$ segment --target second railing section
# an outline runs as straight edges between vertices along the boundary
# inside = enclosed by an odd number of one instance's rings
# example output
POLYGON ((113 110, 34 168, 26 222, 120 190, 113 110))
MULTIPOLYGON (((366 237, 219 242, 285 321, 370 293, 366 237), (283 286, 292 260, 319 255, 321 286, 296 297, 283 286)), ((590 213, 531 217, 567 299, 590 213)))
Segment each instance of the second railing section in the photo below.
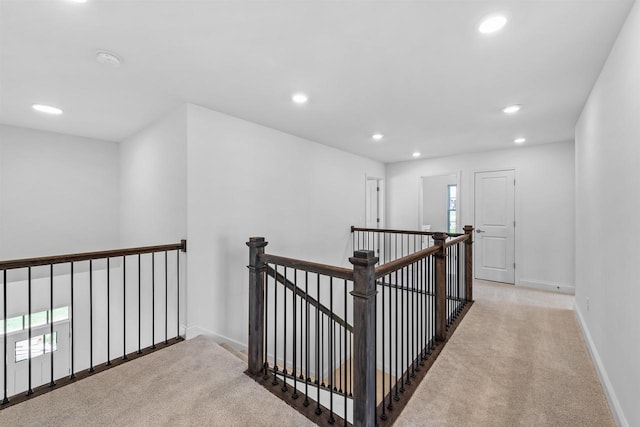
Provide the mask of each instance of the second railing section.
POLYGON ((423 248, 419 244, 414 252, 380 264, 373 250, 356 250, 349 260, 353 268, 343 268, 283 257, 265 253, 266 241, 259 237, 249 239, 250 264, 248 373, 273 393, 285 400, 319 425, 339 424, 360 426, 391 425, 404 407, 449 337, 470 306, 472 294, 471 290, 472 228, 467 226, 463 235, 449 236, 443 233, 431 233, 432 244, 423 248))

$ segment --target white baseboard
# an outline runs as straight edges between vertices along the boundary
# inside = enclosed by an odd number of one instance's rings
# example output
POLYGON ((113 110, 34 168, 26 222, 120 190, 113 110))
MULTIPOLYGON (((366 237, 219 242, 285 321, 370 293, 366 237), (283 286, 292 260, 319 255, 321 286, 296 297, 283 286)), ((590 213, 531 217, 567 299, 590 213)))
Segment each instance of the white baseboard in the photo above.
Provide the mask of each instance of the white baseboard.
POLYGON ((196 337, 200 335, 206 336, 212 338, 215 342, 220 343, 227 343, 231 345, 238 350, 247 350, 247 344, 238 341, 225 336, 221 335, 206 328, 197 325, 187 328, 186 333, 186 338, 191 339, 196 337))
POLYGON ((568 294, 575 295, 575 286, 553 283, 548 282, 525 279, 521 279, 517 282, 517 286, 519 286, 537 289, 568 294))
POLYGON ((583 316, 577 304, 574 303, 574 310, 577 319, 582 331, 591 357, 595 366, 599 378, 602 385, 617 426, 622 427, 629 427, 629 425, 610 381, 596 347, 593 341, 583 316))

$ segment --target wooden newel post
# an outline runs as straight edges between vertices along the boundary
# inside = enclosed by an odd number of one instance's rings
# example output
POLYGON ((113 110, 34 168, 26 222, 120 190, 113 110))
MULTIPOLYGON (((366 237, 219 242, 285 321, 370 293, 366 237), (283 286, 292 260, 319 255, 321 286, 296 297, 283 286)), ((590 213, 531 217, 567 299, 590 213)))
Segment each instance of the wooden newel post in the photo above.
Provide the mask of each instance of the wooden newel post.
POLYGON ((443 233, 434 233, 432 237, 434 241, 434 245, 439 246, 439 251, 435 253, 435 314, 436 318, 435 325, 435 336, 437 340, 444 341, 446 338, 446 277, 446 254, 444 246, 447 235, 443 233))
POLYGON ((467 302, 473 302, 473 234, 474 228, 470 224, 463 227, 465 234, 470 237, 465 241, 465 298, 467 302))
POLYGON ((354 390, 353 409, 353 426, 376 426, 376 369, 375 360, 376 350, 375 346, 376 340, 376 301, 375 266, 378 260, 374 255, 374 251, 359 250, 348 260, 353 264, 354 288, 351 294, 353 298, 353 370, 353 386, 354 390))
POLYGON ((264 254, 266 244, 268 244, 263 237, 251 237, 247 245, 250 249, 249 262, 249 326, 248 349, 248 370, 253 375, 258 375, 262 370, 264 366, 264 344, 263 340, 264 336, 264 315, 265 311, 264 298, 264 277, 265 265, 259 261, 259 255, 264 254))

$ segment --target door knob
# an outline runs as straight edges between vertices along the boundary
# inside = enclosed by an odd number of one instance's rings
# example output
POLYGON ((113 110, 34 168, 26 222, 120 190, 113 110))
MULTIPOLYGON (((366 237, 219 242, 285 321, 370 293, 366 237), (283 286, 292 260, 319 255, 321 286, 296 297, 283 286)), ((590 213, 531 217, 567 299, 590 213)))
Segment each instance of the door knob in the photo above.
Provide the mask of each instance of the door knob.
POLYGON ((480 229, 476 229, 476 232, 479 233, 484 233, 485 231, 480 229))

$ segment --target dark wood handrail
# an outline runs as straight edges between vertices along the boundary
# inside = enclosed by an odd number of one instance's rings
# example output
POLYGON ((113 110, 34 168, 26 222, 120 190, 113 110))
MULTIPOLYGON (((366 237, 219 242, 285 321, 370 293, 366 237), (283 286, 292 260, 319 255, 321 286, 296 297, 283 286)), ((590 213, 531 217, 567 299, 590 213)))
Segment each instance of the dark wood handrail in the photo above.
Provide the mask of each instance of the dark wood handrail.
POLYGON ((268 254, 259 254, 259 261, 262 263, 270 263, 293 268, 296 269, 320 274, 349 280, 353 280, 353 270, 351 269, 328 265, 301 260, 284 257, 268 254))
POLYGON ((331 318, 350 332, 353 332, 353 327, 340 317, 332 313, 330 309, 321 304, 314 298, 305 294, 305 292, 283 276, 281 273, 277 273, 273 268, 267 265, 266 271, 268 275, 274 278, 301 297, 311 305, 315 307, 320 311, 330 318, 331 318))
POLYGON ((83 261, 97 259, 134 255, 148 253, 176 250, 180 250, 186 253, 186 240, 181 240, 181 243, 150 246, 131 248, 99 251, 60 255, 44 257, 30 258, 4 261, 0 261, 0 270, 5 270, 30 267, 55 264, 83 261))
MULTIPOLYGON (((423 235, 430 236, 436 233, 431 231, 404 230, 389 229, 369 228, 363 228, 351 226, 351 232, 358 231, 372 232, 376 232, 394 234, 402 234, 423 235)), ((463 235, 463 233, 443 233, 450 237, 457 237, 463 235)))
POLYGON ((375 268, 375 278, 377 279, 382 277, 390 273, 401 269, 423 258, 425 258, 433 254, 434 254, 440 250, 440 246, 432 246, 422 250, 390 262, 381 265, 375 268))
POLYGON ((469 235, 465 234, 462 235, 452 240, 448 241, 445 242, 444 247, 447 248, 449 247, 465 241, 469 238, 469 235))

